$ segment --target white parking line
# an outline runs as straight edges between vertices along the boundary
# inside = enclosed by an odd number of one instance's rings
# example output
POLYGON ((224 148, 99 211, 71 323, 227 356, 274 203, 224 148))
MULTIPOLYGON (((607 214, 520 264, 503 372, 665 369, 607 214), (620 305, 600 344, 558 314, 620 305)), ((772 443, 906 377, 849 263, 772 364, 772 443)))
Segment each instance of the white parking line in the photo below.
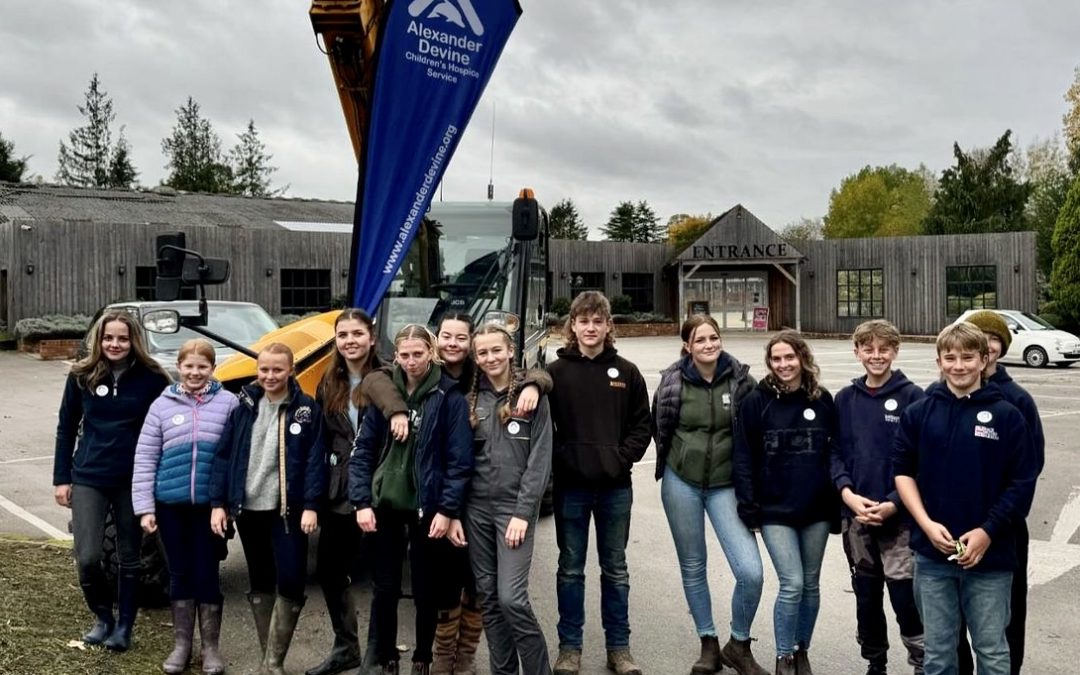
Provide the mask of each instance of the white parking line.
POLYGON ((46 456, 31 457, 25 458, 21 458, 6 460, 0 460, 0 465, 35 461, 50 460, 55 457, 52 455, 48 455, 46 456))
POLYGON ((72 540, 72 535, 61 531, 42 519, 30 513, 13 502, 0 495, 0 506, 14 515, 29 523, 44 532, 53 539, 66 540, 72 540))

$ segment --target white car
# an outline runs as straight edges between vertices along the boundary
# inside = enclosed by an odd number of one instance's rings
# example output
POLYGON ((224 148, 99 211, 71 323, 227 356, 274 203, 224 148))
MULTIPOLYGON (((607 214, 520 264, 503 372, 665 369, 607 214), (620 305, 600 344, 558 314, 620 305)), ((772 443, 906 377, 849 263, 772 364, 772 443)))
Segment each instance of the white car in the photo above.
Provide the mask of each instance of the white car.
MULTIPOLYGON (((1068 367, 1080 360, 1080 338, 1067 332, 1057 329, 1051 324, 1034 314, 1017 310, 996 310, 991 310, 1002 317, 1013 334, 1012 342, 1005 356, 1000 358, 1002 362, 1024 363, 1033 367, 1042 367, 1050 363, 1063 367, 1068 367)), ((956 321, 963 321, 974 312, 983 310, 967 310, 956 321)))

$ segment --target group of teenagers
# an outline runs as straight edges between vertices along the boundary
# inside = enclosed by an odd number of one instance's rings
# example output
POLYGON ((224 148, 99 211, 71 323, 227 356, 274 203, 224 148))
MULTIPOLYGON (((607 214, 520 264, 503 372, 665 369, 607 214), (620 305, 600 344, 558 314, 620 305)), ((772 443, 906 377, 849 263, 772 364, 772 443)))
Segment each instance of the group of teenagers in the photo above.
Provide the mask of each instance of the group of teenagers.
POLYGON ((382 364, 375 351, 373 321, 363 310, 346 309, 335 319, 335 352, 313 398, 299 389, 288 346, 269 343, 258 355, 256 380, 234 396, 213 379, 215 352, 207 340, 191 339, 180 349, 174 384, 147 354, 140 328, 125 312, 107 312, 92 327, 90 354, 71 369, 59 414, 54 475, 56 501, 70 508, 80 584, 95 621, 82 641, 120 651, 128 649, 136 616, 141 532, 159 531, 169 565, 175 645, 162 667, 169 674, 189 668, 198 624, 204 674, 225 672, 219 645, 223 599, 217 570, 235 531, 245 554, 263 673, 280 674, 305 600, 308 535, 319 529, 316 572, 335 637, 329 655, 307 675, 329 675, 362 666, 357 616, 350 587, 365 569, 372 581, 367 661, 380 673, 472 674, 482 626, 492 674, 575 675, 582 669, 586 555, 593 527, 600 570, 600 605, 608 668, 619 675, 642 675, 630 651, 629 578, 626 554, 633 498, 631 471, 655 439, 657 480, 678 559, 684 594, 702 649, 691 675, 715 673, 727 666, 741 675, 769 675, 751 652, 751 630, 764 586, 759 535, 780 581, 773 613, 776 675, 812 675, 809 650, 820 603, 819 577, 829 533, 841 533, 856 601, 857 638, 870 675, 885 673, 889 646, 884 601, 886 587, 914 673, 985 675, 1018 673, 1023 662, 1027 550, 1026 518, 1043 461, 1043 434, 1033 399, 997 363, 1012 335, 997 313, 981 312, 940 332, 936 347, 941 379, 923 391, 893 366, 901 344, 898 330, 884 319, 865 322, 853 334, 854 352, 867 373, 833 396, 822 387, 810 347, 797 332, 780 331, 767 342, 761 382, 724 349, 719 327, 709 315, 693 315, 681 326, 682 354, 662 375, 650 405, 645 379, 615 348, 610 303, 600 292, 586 291, 572 301, 559 358, 542 371, 517 368, 513 337, 502 324, 475 326, 467 314, 447 313, 435 328, 409 324, 395 335, 393 364, 382 364), (551 477, 557 545, 558 655, 554 665, 529 599, 529 577, 540 505, 551 477), (707 570, 706 523, 711 523, 733 577, 729 634, 723 647, 713 617, 707 570), (396 617, 407 559, 415 608, 415 644, 410 665, 399 666, 396 617), (110 509, 118 530, 119 575, 115 590, 102 572, 102 535, 110 509))

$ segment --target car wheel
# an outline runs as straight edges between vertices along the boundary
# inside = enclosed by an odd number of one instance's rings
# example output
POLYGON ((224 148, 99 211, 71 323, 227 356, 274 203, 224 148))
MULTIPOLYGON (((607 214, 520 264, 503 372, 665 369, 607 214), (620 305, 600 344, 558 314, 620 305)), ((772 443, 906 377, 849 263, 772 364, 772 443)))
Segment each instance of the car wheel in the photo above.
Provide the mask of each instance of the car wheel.
POLYGON ((1029 347, 1024 353, 1023 357, 1025 363, 1029 366, 1038 368, 1046 365, 1048 360, 1047 353, 1041 347, 1029 347))

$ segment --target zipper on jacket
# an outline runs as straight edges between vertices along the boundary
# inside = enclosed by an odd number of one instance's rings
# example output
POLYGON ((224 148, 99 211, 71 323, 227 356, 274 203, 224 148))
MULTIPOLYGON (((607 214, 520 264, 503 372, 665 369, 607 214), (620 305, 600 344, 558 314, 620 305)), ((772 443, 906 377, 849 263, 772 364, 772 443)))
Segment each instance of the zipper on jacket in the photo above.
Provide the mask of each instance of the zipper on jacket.
POLYGON ((192 438, 191 464, 190 483, 190 498, 193 505, 196 503, 196 476, 197 454, 197 443, 199 428, 199 404, 197 400, 193 399, 192 414, 193 429, 192 438))
POLYGON ((708 398, 710 413, 710 421, 708 438, 705 456, 705 470, 703 475, 702 484, 703 488, 708 488, 711 471, 711 465, 713 446, 713 440, 715 428, 715 418, 714 391, 715 387, 709 385, 708 392, 708 398))

